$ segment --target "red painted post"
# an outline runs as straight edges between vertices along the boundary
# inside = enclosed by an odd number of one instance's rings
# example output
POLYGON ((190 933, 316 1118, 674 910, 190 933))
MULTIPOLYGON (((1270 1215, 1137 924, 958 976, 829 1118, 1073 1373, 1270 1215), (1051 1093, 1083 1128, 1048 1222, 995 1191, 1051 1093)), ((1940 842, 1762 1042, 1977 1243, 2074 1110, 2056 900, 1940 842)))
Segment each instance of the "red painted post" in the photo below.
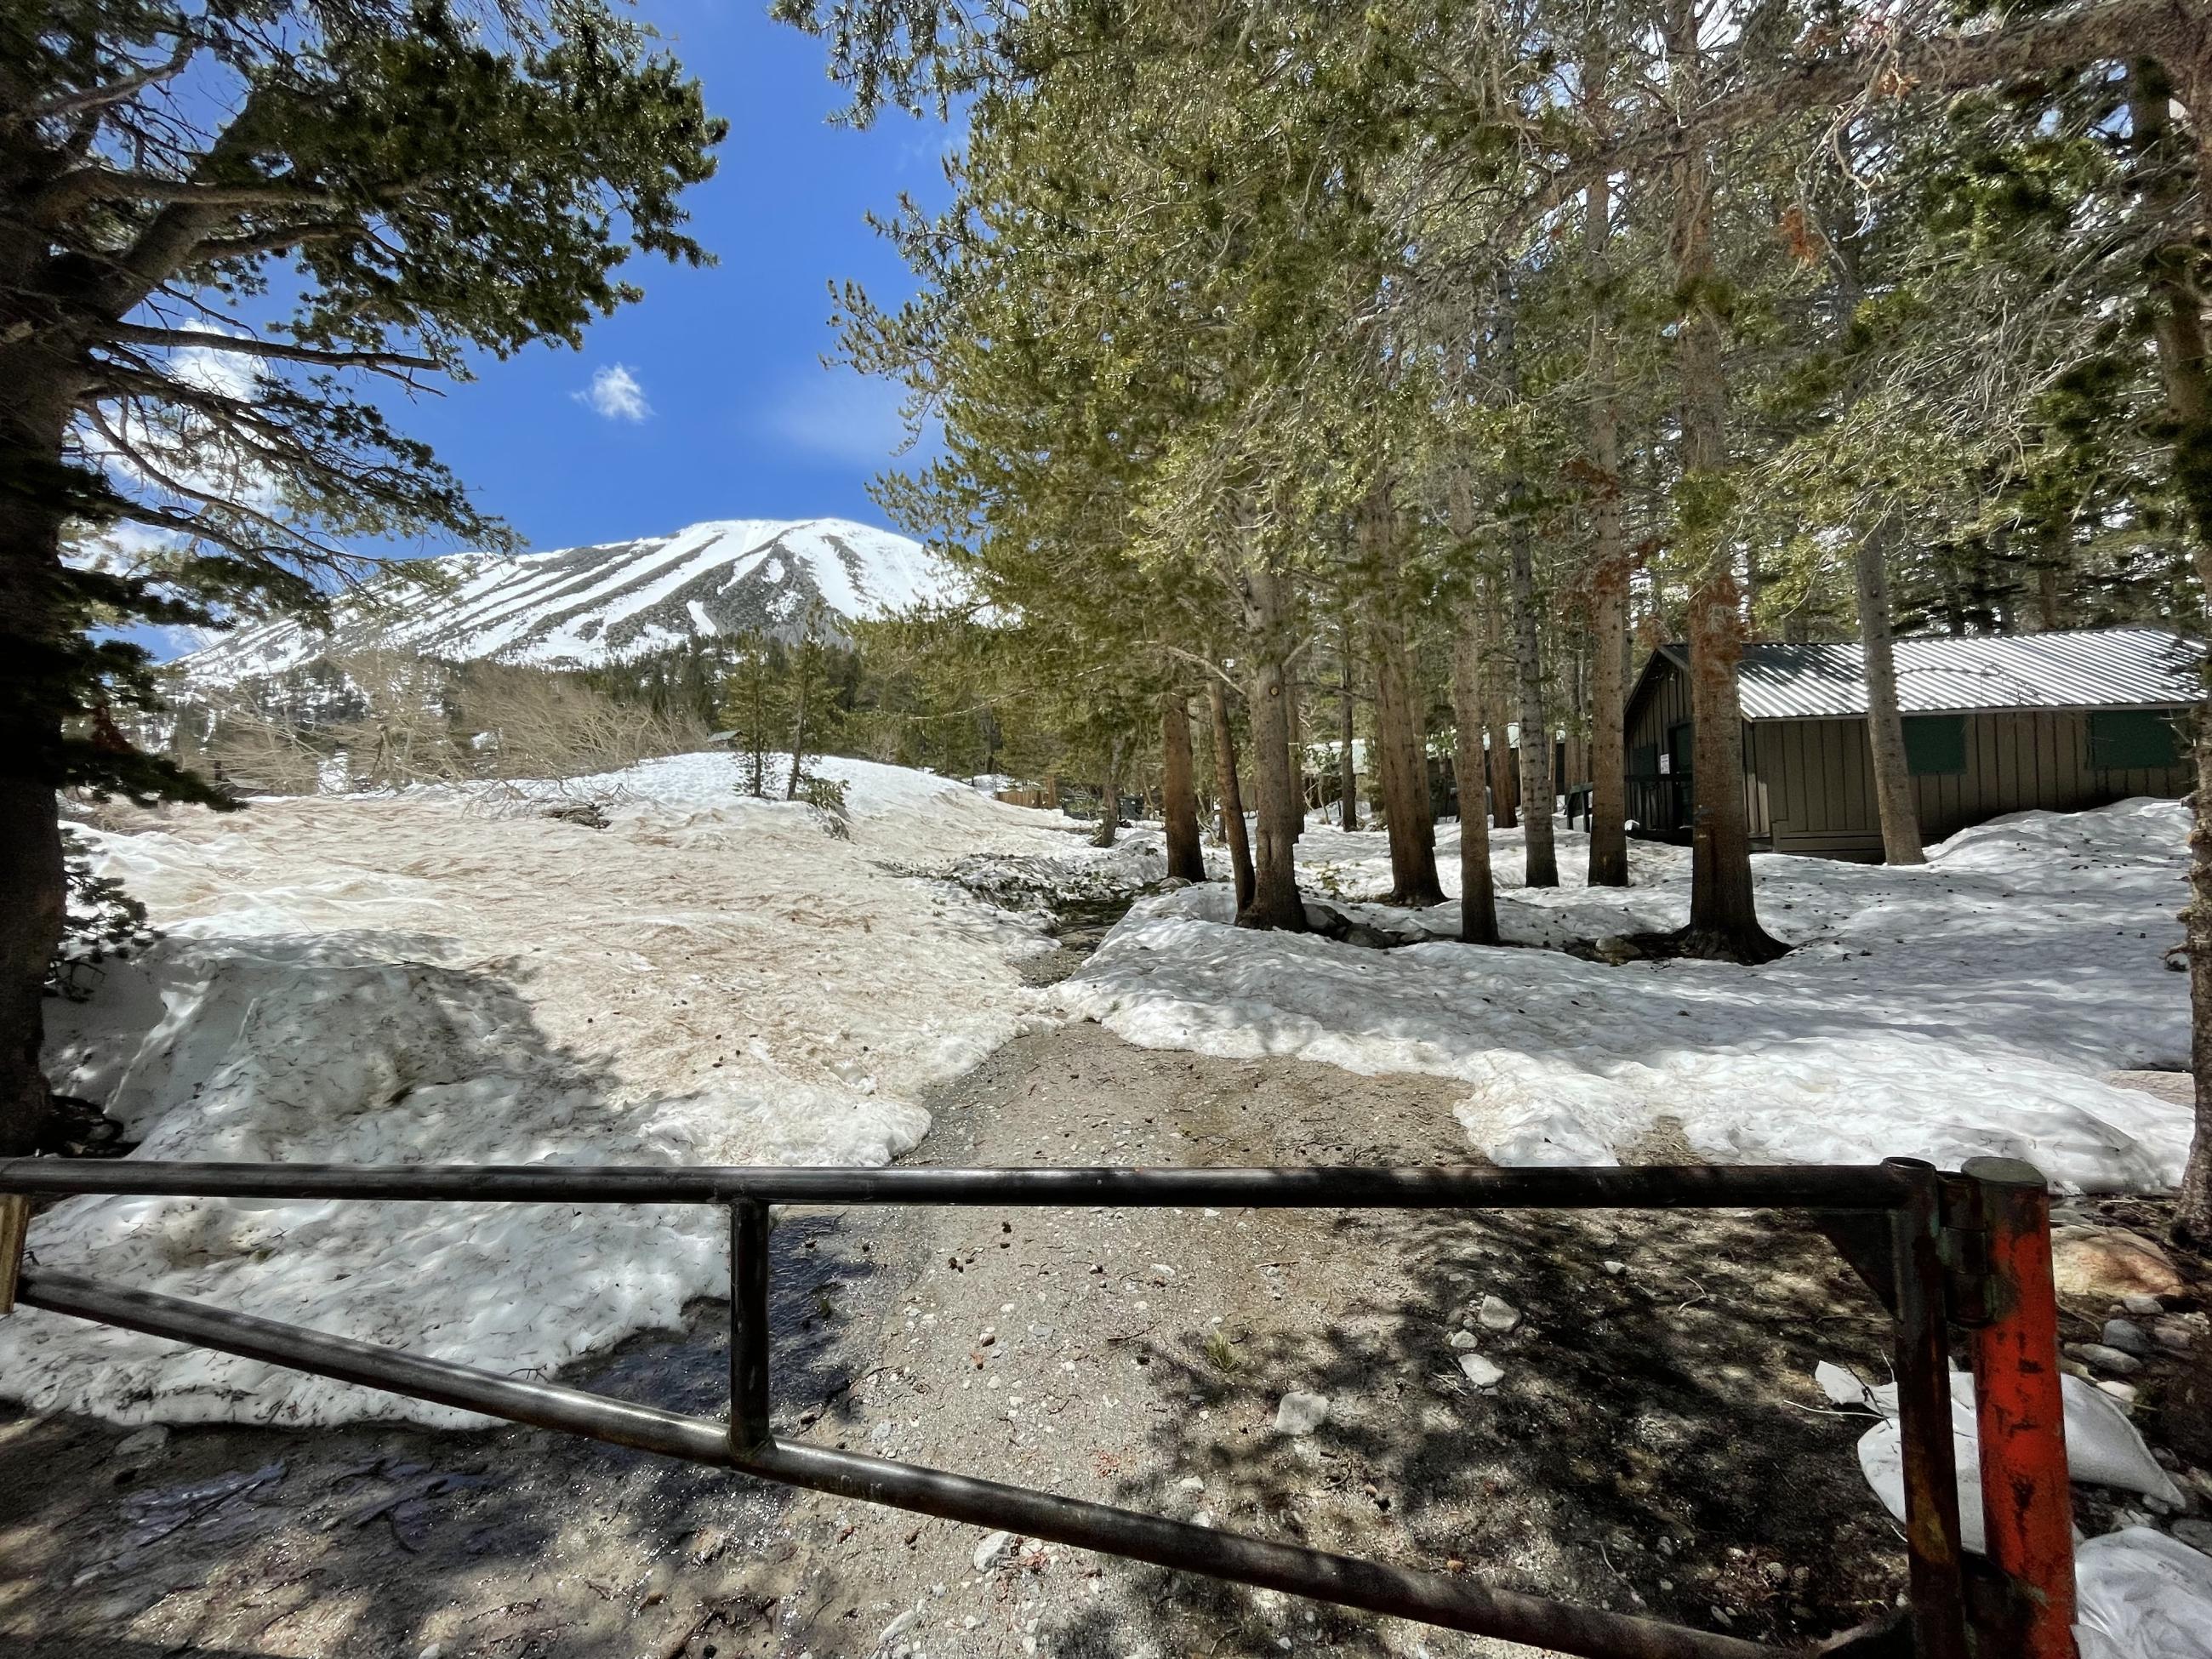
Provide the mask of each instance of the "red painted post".
POLYGON ((1972 1332, 1980 1462, 1988 1559, 2007 1579, 2012 1629, 2001 1634, 2002 1651, 2011 1659, 2077 1659, 2070 1484, 2066 1454, 2047 1187, 2039 1170, 2020 1160, 1981 1158, 1964 1164, 1987 1252, 1984 1319, 1972 1332))

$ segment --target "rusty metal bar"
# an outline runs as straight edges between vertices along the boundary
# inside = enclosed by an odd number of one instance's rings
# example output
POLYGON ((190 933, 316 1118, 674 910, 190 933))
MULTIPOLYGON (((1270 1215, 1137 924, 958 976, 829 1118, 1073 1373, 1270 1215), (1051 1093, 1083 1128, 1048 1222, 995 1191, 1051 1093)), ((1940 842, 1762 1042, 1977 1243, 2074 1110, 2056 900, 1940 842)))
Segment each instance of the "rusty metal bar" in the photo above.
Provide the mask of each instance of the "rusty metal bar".
POLYGON ((1945 1309, 1941 1177, 1930 1164, 1899 1158, 1890 1163, 1913 1178, 1911 1200, 1890 1217, 1896 1322, 1894 1346, 1910 1584, 1910 1611, 1915 1659, 1968 1659, 1963 1583, 1963 1550, 1951 1405, 1949 1348, 1945 1309))
POLYGON ((1721 1208, 1889 1210, 1905 1200, 1911 1183, 1888 1166, 1642 1166, 1628 1168, 1424 1167, 887 1169, 532 1164, 520 1166, 398 1166, 18 1158, 0 1160, 0 1193, 589 1203, 683 1203, 867 1204, 1399 1208, 1721 1208))
POLYGON ((20 1297, 27 1304, 428 1401, 964 1522, 1006 1529, 1186 1571, 1593 1659, 1781 1659, 1782 1650, 1726 1636, 1484 1586, 1456 1577, 1360 1560, 887 1460, 770 1439, 741 1453, 726 1425, 543 1382, 518 1379, 160 1295, 113 1287, 76 1276, 40 1270, 25 1276, 20 1297))
POLYGON ((27 1235, 30 1200, 27 1194, 0 1192, 0 1317, 11 1313, 15 1302, 27 1235))
POLYGON ((2075 1659, 2075 1589, 2069 1476, 2066 1451, 2047 1187, 2039 1170, 2020 1160, 1978 1158, 1963 1165, 1964 1182, 1985 1245, 1986 1269, 1972 1352, 1988 1560, 2007 1580, 2006 1631, 1994 1633, 2008 1659, 2075 1659))
POLYGON ((731 1351, 732 1406, 729 1434, 732 1450, 742 1457, 769 1444, 770 1331, 769 1316, 769 1224, 768 1206, 757 1199, 740 1199, 731 1204, 731 1351))

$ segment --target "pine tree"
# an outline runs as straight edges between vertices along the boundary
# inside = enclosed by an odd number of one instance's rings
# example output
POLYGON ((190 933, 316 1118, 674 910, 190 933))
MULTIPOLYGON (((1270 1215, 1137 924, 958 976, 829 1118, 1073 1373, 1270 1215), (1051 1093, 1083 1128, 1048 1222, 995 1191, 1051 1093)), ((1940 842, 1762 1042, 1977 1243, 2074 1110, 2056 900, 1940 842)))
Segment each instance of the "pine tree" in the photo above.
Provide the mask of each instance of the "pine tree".
POLYGON ((633 250, 698 261, 677 198, 708 173, 722 125, 704 114, 696 87, 630 22, 594 0, 549 7, 277 0, 46 0, 0 19, 0 1152, 31 1146, 44 1113, 39 988, 62 923, 64 874, 53 794, 71 786, 154 799, 210 799, 209 786, 165 758, 101 746, 85 729, 94 708, 147 707, 155 698, 143 653, 98 628, 210 621, 216 608, 315 607, 352 568, 349 539, 439 529, 485 545, 503 539, 422 447, 391 429, 366 386, 464 374, 469 350, 507 356, 538 339, 576 343, 585 322, 636 295, 617 270, 633 250), (133 563, 64 560, 63 536, 72 524, 129 528, 153 554, 133 563))

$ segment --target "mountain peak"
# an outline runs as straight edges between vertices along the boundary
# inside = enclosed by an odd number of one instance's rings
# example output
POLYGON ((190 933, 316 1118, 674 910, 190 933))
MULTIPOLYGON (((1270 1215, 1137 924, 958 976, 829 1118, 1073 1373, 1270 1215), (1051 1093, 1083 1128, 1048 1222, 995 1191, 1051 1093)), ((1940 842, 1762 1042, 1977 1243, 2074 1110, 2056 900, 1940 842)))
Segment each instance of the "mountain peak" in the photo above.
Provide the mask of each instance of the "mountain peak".
POLYGON ((798 520, 729 520, 697 523, 668 536, 507 556, 471 551, 434 560, 433 581, 391 574, 336 601, 328 632, 291 618, 246 627, 181 659, 178 666, 191 682, 229 683, 286 672, 324 654, 365 649, 401 649, 452 662, 489 659, 550 668, 597 667, 680 647, 692 639, 762 635, 795 640, 810 630, 836 637, 848 622, 890 614, 951 593, 951 573, 915 540, 837 517, 798 520))

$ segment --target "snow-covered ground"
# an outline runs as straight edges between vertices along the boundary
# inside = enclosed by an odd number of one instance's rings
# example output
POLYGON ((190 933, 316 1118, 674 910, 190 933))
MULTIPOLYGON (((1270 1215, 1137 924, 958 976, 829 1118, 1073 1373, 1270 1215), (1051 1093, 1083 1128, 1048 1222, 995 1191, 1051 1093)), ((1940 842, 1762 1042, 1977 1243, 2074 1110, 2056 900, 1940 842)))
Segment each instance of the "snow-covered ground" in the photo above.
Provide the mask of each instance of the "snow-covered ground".
MULTIPOLYGON (((1553 951, 1422 943, 1388 951, 1318 938, 1237 932, 1218 888, 1171 893, 1142 902, 1081 973, 1061 988, 1062 1006, 1141 1045, 1231 1056, 1295 1055, 1364 1073, 1413 1072, 1462 1079, 1470 1088, 1457 1113, 1476 1147, 1503 1164, 1604 1163, 1653 1132, 1677 1131, 1698 1155, 1726 1161, 1861 1161, 1915 1155, 1949 1166, 1979 1153, 2025 1157, 2067 1188, 2148 1189, 2178 1182, 2188 1142, 2186 1110, 2103 1080, 2115 1068, 2179 1068, 2187 1063, 2186 983, 2165 965, 2185 896, 2185 811, 2176 803, 2137 799, 2087 814, 2026 813, 1960 832, 1916 870, 1776 856, 1756 860, 1760 912, 1771 931, 1799 946, 1780 962, 1754 969, 1696 961, 1607 966, 1553 951)), ((1516 941, 1677 926, 1686 916, 1687 854, 1641 847, 1637 887, 1501 892, 1501 922, 1516 941)), ((1381 836, 1309 829, 1299 854, 1315 888, 1358 896, 1389 884, 1381 836)), ((1354 905, 1353 915, 1401 931, 1456 932, 1455 904, 1412 915, 1354 905)), ((1518 880, 1516 831, 1493 839, 1501 885, 1518 880)), ((1562 874, 1578 881, 1586 842, 1561 835, 1562 874)), ((1448 885, 1455 884, 1456 843, 1439 851, 1448 885)))
MULTIPOLYGON (((1042 1016, 1013 962, 1043 945, 1032 923, 883 866, 942 864, 960 854, 1050 855, 1076 872, 1144 872, 1142 852, 1086 849, 1066 819, 1000 804, 957 781, 856 761, 823 763, 847 785, 850 838, 833 838, 811 807, 738 797, 730 756, 684 756, 556 787, 420 790, 404 796, 265 799, 232 817, 181 811, 137 834, 95 836, 106 872, 125 878, 168 936, 136 961, 112 968, 88 1004, 50 1004, 55 1081, 126 1119, 148 1158, 293 1161, 882 1164, 915 1143, 930 1121, 915 1099, 1042 1016), (600 830, 539 816, 550 798, 599 800, 611 822, 600 830)), ((541 1372, 641 1328, 674 1323, 684 1302, 726 1285, 721 1218, 704 1209, 287 1203, 83 1198, 58 1206, 33 1231, 39 1262, 518 1372, 541 1372)), ((446 1421, 450 1415, 305 1376, 25 1310, 0 1326, 0 1388, 36 1406, 88 1409, 118 1419, 330 1421, 373 1413, 446 1421)))
MULTIPOLYGON (((97 840, 104 866, 144 897, 167 937, 107 975, 89 1003, 52 1006, 56 1081, 125 1118, 148 1157, 286 1161, 884 1163, 928 1129, 919 1097, 1036 1020, 1090 1016, 1139 1045, 1450 1076, 1468 1086, 1457 1113, 1474 1146, 1503 1162, 1609 1162, 1656 1130, 1720 1160, 2025 1155, 2068 1186, 2159 1188, 2177 1179, 2187 1139, 2185 1111, 2102 1081, 2106 1071, 2185 1061, 2185 981, 2161 963, 2179 936, 2185 817, 2174 803, 2135 801, 2089 815, 2027 815, 1962 833, 1917 871, 1772 857, 1758 861, 1762 914, 1798 950, 1759 969, 1696 963, 1606 966, 1551 951, 1460 946, 1454 906, 1412 914, 1365 903, 1389 884, 1383 837, 1310 828, 1300 847, 1303 878, 1380 934, 1424 939, 1398 951, 1233 929, 1220 884, 1142 900, 1077 977, 1048 994, 1025 986, 1019 960, 1044 946, 1041 897, 1092 903, 1161 874, 1158 836, 1140 831, 1103 853, 1060 816, 1004 805, 963 782, 860 762, 824 763, 848 787, 848 837, 809 806, 739 797, 729 755, 684 756, 568 785, 434 787, 395 796, 269 799, 231 817, 179 811, 97 840), (606 814, 601 830, 544 815, 588 799, 606 814)), ((517 1372, 542 1372, 652 1326, 726 1285, 721 1218, 705 1210, 76 1199, 40 1218, 32 1239, 39 1262, 517 1372)), ((0 1326, 0 1390, 33 1404, 129 1419, 318 1421, 447 1413, 27 1310, 0 1326)), ((1508 936, 1533 944, 1673 925, 1686 913, 1686 854, 1640 845, 1630 890, 1518 890, 1519 836, 1492 838, 1508 936)), ((1562 873, 1577 884, 1587 843, 1562 833, 1562 873)), ((1439 861, 1454 884, 1457 846, 1446 825, 1439 861)))

